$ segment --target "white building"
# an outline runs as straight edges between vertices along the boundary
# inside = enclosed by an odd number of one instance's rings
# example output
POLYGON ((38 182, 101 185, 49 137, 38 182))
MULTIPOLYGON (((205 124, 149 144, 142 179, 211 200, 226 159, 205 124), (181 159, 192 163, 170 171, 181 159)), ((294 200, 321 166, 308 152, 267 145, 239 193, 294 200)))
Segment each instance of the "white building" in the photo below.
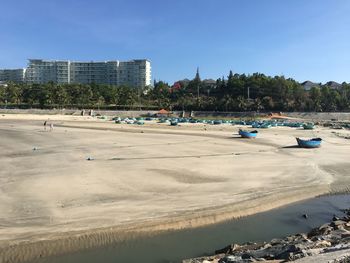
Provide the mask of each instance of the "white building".
POLYGON ((24 81, 24 80, 26 69, 0 69, 0 81, 3 82, 7 82, 11 81, 19 83, 24 81))
POLYGON ((37 59, 30 59, 27 68, 25 76, 25 82, 30 83, 36 83, 41 84, 46 83, 51 81, 55 83, 69 83, 70 77, 70 61, 48 61, 37 59))
POLYGON ((42 84, 51 81, 55 83, 75 83, 88 84, 93 83, 97 84, 118 85, 127 85, 132 87, 143 88, 151 84, 151 68, 150 61, 144 59, 142 60, 134 60, 122 62, 118 61, 109 61, 97 62, 93 61, 89 62, 59 61, 51 61, 34 59, 30 59, 25 76, 25 81, 29 83, 37 83, 42 84))

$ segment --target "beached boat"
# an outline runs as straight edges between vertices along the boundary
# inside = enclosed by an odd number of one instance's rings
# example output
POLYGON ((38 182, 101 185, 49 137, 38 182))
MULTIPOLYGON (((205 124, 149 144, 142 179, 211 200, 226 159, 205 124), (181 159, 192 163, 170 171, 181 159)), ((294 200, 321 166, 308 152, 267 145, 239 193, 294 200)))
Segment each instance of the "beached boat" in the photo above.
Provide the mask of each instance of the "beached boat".
POLYGON ((305 123, 304 125, 303 123, 303 128, 306 130, 310 130, 314 129, 315 125, 314 127, 314 123, 305 123))
POLYGON ((263 123, 259 128, 263 128, 264 129, 272 127, 271 126, 271 124, 267 122, 263 123))
POLYGON ((320 138, 314 138, 306 140, 304 139, 296 138, 297 142, 299 146, 299 147, 306 148, 317 148, 321 146, 322 139, 320 138))
POLYGON ((253 131, 240 130, 242 129, 239 130, 239 136, 240 134, 242 138, 256 138, 256 137, 258 133, 259 132, 255 130, 253 131))

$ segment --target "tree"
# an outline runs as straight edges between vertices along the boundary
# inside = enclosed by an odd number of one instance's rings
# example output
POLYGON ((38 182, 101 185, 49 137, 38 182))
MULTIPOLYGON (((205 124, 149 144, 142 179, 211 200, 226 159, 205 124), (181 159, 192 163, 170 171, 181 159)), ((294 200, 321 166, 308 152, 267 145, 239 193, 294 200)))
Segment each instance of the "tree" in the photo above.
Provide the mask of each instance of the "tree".
POLYGON ((309 96, 311 100, 312 109, 310 110, 316 111, 320 111, 322 110, 321 103, 321 91, 319 87, 312 87, 310 91, 309 96))
POLYGON ((52 89, 52 97, 53 103, 57 104, 61 107, 63 107, 68 101, 68 94, 66 90, 65 86, 61 85, 54 85, 52 89))
POLYGON ((235 101, 233 97, 231 95, 227 94, 226 94, 223 99, 224 110, 227 112, 228 111, 232 110, 234 107, 235 101))
POLYGON ((3 96, 8 103, 11 103, 20 104, 21 100, 22 90, 17 83, 10 82, 5 88, 3 96))
POLYGON ((261 100, 259 98, 255 98, 257 99, 254 99, 252 106, 252 109, 258 112, 259 112, 259 111, 264 109, 264 107, 261 100))
POLYGON ((267 96, 263 97, 263 98, 261 102, 262 107, 266 110, 273 110, 274 106, 274 102, 272 98, 273 97, 267 96))
POLYGON ((5 87, 4 86, 0 86, 0 102, 3 103, 4 103, 6 99, 5 96, 5 87))
POLYGON ((236 103, 239 111, 245 111, 247 108, 247 103, 246 99, 242 96, 239 96, 238 98, 237 96, 236 103))
POLYGON ((48 86, 42 86, 38 92, 36 92, 36 98, 39 103, 40 107, 42 108, 46 105, 51 104, 52 102, 50 99, 51 96, 50 91, 48 86))

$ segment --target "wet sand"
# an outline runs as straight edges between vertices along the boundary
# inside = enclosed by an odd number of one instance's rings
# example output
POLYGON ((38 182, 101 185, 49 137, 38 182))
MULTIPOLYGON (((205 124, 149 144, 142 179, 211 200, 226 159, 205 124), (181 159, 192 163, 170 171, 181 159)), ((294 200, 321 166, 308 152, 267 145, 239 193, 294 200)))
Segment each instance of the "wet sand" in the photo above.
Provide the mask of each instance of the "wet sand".
POLYGON ((4 115, 0 117, 0 166, 0 262, 18 262, 102 245, 136 236, 164 230, 200 226, 259 212, 328 192, 346 190, 350 179, 347 172, 350 167, 349 157, 350 141, 335 135, 330 129, 320 128, 312 131, 283 127, 261 130, 258 138, 254 140, 241 139, 232 134, 238 131, 238 126, 222 125, 184 124, 174 127, 153 122, 142 126, 119 124, 80 116, 4 115), (321 149, 300 149, 295 147, 295 136, 306 137, 321 137, 325 140, 321 149), (54 132, 44 132, 42 122, 48 118, 54 122, 54 132), (94 157, 92 161, 85 160, 89 156, 94 157))

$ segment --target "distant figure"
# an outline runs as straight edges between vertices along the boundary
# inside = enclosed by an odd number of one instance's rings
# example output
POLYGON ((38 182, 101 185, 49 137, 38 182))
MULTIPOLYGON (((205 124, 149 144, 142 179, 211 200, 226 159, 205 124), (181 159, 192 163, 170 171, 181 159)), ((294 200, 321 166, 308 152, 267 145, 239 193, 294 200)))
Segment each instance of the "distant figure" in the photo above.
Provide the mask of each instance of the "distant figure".
POLYGON ((54 127, 53 123, 50 123, 50 131, 53 131, 53 127, 54 127))
POLYGON ((47 123, 47 121, 45 121, 44 124, 44 131, 46 131, 47 123))

